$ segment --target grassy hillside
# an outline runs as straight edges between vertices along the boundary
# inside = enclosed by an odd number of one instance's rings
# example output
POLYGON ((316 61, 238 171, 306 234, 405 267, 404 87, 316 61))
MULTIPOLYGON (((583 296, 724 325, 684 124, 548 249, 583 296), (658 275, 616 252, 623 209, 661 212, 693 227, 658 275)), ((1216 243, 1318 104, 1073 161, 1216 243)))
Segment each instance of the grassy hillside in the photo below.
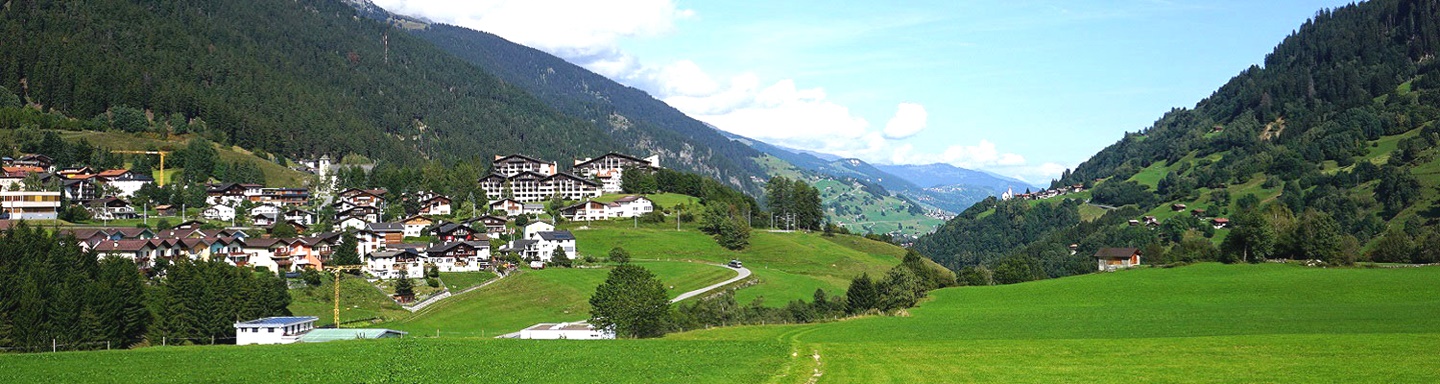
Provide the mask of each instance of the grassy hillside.
MULTIPOLYGON (((491 337, 515 331, 542 322, 578 321, 589 318, 589 297, 607 276, 609 268, 561 269, 527 270, 477 290, 451 297, 414 314, 380 325, 387 327, 431 335, 438 329, 443 337, 491 337)), ((660 277, 672 296, 722 281, 735 276, 735 272, 726 268, 688 262, 636 262, 660 277)))
MULTIPOLYGON (((97 146, 117 150, 146 150, 150 148, 165 151, 173 151, 183 148, 192 135, 171 135, 164 139, 152 134, 135 134, 119 132, 81 131, 61 131, 61 137, 67 140, 78 140, 83 139, 97 146)), ((230 163, 235 162, 247 162, 258 166, 265 175, 265 185, 273 187, 300 187, 304 185, 308 174, 291 169, 271 161, 254 156, 252 152, 236 146, 216 145, 220 162, 230 163)), ((178 169, 174 157, 167 157, 166 176, 173 175, 178 169)), ((153 176, 160 178, 158 169, 153 176)))
POLYGON ((759 281, 756 285, 736 291, 736 300, 743 304, 763 295, 765 305, 780 306, 794 299, 810 300, 816 288, 822 288, 834 294, 842 293, 852 278, 862 273, 878 276, 899 263, 904 254, 902 248, 853 236, 824 237, 817 233, 791 233, 752 231, 749 248, 742 251, 730 251, 719 246, 713 239, 687 224, 679 231, 675 230, 674 223, 645 225, 633 229, 631 222, 572 223, 574 233, 578 240, 578 252, 582 255, 605 256, 613 246, 623 247, 636 259, 690 260, 717 263, 735 259, 743 261, 759 281))
POLYGON ((1170 269, 1145 269, 1002 286, 940 289, 906 316, 861 318, 827 324, 731 327, 677 334, 658 340, 583 342, 432 338, 417 330, 409 339, 278 346, 157 347, 130 351, 67 352, 48 354, 0 355, 0 366, 14 382, 186 381, 253 382, 282 377, 313 382, 401 381, 638 382, 804 382, 814 379, 821 383, 927 382, 1435 382, 1440 375, 1440 285, 1440 268, 1370 269, 1325 269, 1273 264, 1255 265, 1204 264, 1170 269), (309 362, 305 364, 274 364, 258 370, 232 361, 309 362), (522 361, 527 363, 494 365, 493 361, 522 361), (169 364, 140 364, 136 361, 165 361, 169 364))
MULTIPOLYGON (((910 311, 909 317, 879 317, 819 325, 739 327, 672 335, 673 340, 793 340, 801 351, 821 353, 823 382, 931 382, 935 381, 1052 382, 1057 380, 1081 382, 1185 381, 1189 382, 1427 382, 1439 379, 1440 307, 1440 268, 1380 269, 1322 269, 1283 265, 1227 265, 1206 264, 1170 269, 1149 269, 1076 277, 1005 286, 951 288, 932 293, 933 299, 910 311)), ((795 363, 810 363, 807 355, 795 363)))
POLYGON ((770 175, 802 180, 813 185, 820 191, 827 218, 855 233, 885 233, 896 232, 917 235, 928 233, 944 222, 912 211, 911 207, 919 207, 914 203, 892 196, 878 193, 853 180, 837 178, 833 176, 804 171, 774 156, 768 155, 756 158, 756 162, 766 168, 770 175))

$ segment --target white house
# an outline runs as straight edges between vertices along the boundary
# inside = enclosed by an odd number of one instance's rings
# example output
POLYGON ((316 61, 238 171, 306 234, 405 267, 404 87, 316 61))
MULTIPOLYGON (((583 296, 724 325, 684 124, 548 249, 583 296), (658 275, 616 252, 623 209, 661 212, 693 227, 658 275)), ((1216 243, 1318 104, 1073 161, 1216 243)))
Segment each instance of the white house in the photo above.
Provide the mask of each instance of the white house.
POLYGON ((353 216, 346 216, 335 223, 336 228, 341 230, 348 229, 357 229, 355 230, 365 229, 369 223, 363 217, 353 216))
POLYGON ((535 234, 535 238, 529 239, 537 241, 535 246, 539 259, 546 262, 550 261, 556 249, 560 249, 564 251, 567 258, 572 259, 576 259, 576 238, 568 231, 553 231, 549 232, 539 232, 535 234))
POLYGON ((315 213, 307 210, 296 208, 292 208, 284 213, 283 217, 285 221, 293 222, 308 226, 313 226, 317 221, 317 217, 315 213))
POLYGON ((429 263, 436 266, 441 272, 468 272, 479 271, 490 266, 490 247, 487 241, 458 241, 435 245, 426 250, 429 263))
POLYGON ((386 239, 382 234, 362 228, 361 228, 354 233, 357 241, 357 254, 362 255, 366 255, 376 251, 382 248, 386 245, 386 239))
POLYGON ((440 195, 434 195, 420 202, 419 207, 420 205, 419 215, 430 215, 441 216, 450 215, 452 211, 451 205, 452 201, 448 197, 440 195))
POLYGON ((143 186, 154 182, 153 177, 146 174, 138 173, 123 169, 118 169, 114 170, 107 170, 99 172, 96 177, 104 181, 119 191, 118 196, 123 197, 128 197, 132 196, 143 186))
POLYGON ((622 197, 614 202, 615 206, 611 207, 616 211, 613 217, 621 217, 626 218, 639 216, 654 211, 654 203, 646 197, 637 195, 631 195, 622 197))
POLYGON ((576 322, 572 323, 540 323, 522 330, 519 334, 519 339, 559 339, 580 340, 615 339, 615 333, 604 330, 598 329, 585 322, 576 322))
POLYGON ((388 249, 369 253, 366 257, 366 271, 377 278, 386 279, 408 278, 413 279, 424 278, 424 271, 425 257, 412 249, 388 249))
POLYGON ((204 218, 212 220, 229 221, 234 219, 236 215, 236 210, 229 206, 221 204, 214 204, 202 211, 201 216, 204 218))
POLYGON ((560 209, 560 214, 570 220, 575 221, 584 221, 605 220, 615 216, 611 213, 619 210, 619 205, 612 203, 605 203, 593 201, 585 201, 566 207, 560 209))
POLYGON ((271 317, 235 323, 237 345, 266 344, 287 344, 296 342, 305 334, 315 328, 314 324, 319 318, 312 316, 302 316, 298 317, 271 317))
POLYGON ((547 222, 539 221, 529 223, 525 226, 523 232, 524 238, 528 239, 532 238, 532 234, 543 232, 555 231, 555 226, 547 222))
POLYGON ((491 211, 500 211, 504 212, 506 216, 515 216, 526 213, 524 210, 524 203, 511 199, 502 199, 491 203, 489 207, 491 211))

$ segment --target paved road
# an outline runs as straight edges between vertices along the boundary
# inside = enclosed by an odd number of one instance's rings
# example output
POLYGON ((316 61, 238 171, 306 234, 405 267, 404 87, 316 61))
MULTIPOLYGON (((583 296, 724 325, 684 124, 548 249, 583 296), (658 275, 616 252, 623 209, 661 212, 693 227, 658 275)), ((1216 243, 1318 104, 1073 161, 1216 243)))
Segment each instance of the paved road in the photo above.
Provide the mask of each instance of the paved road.
MULTIPOLYGON (((669 301, 673 303, 693 297, 703 294, 707 292, 732 283, 746 278, 751 275, 751 271, 743 267, 734 270, 739 272, 738 276, 703 288, 684 293, 669 301)), ((733 269, 727 266, 715 265, 724 268, 733 269)))

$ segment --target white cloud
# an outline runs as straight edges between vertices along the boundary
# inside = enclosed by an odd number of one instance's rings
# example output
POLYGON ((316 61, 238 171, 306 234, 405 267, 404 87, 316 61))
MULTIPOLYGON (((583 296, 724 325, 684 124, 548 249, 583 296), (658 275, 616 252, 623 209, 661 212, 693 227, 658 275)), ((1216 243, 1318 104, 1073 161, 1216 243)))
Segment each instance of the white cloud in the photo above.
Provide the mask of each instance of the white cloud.
POLYGON ((676 22, 694 16, 694 11, 680 8, 673 0, 635 0, 613 1, 563 0, 540 1, 522 0, 372 0, 379 6, 395 13, 424 17, 436 21, 493 33, 512 41, 548 52, 588 67, 592 64, 609 69, 624 68, 615 66, 627 61, 635 62, 618 49, 617 43, 620 38, 662 35, 673 30, 676 22))
POLYGON ((885 138, 892 139, 903 139, 913 136, 926 128, 928 119, 928 114, 923 105, 912 103, 901 103, 898 107, 896 114, 888 121, 883 131, 885 138))
POLYGON ((824 88, 798 86, 794 80, 784 79, 767 84, 756 75, 745 71, 722 82, 693 61, 681 60, 659 66, 647 65, 618 47, 623 38, 660 36, 673 30, 677 22, 695 16, 693 11, 680 8, 674 0, 586 1, 574 0, 540 1, 508 0, 373 0, 376 4, 392 12, 428 18, 435 21, 490 32, 520 44, 543 50, 607 77, 643 89, 689 115, 725 130, 775 144, 883 163, 912 164, 941 162, 972 169, 985 169, 1030 180, 1045 180, 1059 175, 1066 167, 1053 163, 1029 165, 1023 156, 1000 151, 994 143, 983 139, 974 145, 953 145, 938 153, 918 153, 911 144, 902 142, 928 128, 928 111, 919 103, 900 103, 883 128, 877 129, 845 106, 828 99, 824 88))

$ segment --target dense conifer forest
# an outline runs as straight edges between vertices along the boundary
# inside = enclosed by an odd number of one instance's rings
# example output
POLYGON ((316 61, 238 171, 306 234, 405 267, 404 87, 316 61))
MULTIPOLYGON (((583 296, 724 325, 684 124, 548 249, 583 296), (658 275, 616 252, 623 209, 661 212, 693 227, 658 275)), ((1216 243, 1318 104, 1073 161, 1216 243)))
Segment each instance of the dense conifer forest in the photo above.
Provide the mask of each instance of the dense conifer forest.
MULTIPOLYGON (((544 158, 565 159, 599 154, 616 147, 607 135, 586 122, 564 116, 528 94, 414 36, 383 23, 355 16, 355 11, 342 2, 326 0, 286 1, 142 1, 90 2, 20 0, 7 2, 0 15, 0 85, 20 95, 23 101, 48 114, 62 115, 109 129, 124 129, 116 124, 139 110, 141 116, 203 121, 203 133, 213 141, 299 157, 356 153, 382 160, 413 164, 419 159, 487 159, 493 154, 522 152, 544 158)), ((86 128, 71 124, 38 128, 86 128)))

